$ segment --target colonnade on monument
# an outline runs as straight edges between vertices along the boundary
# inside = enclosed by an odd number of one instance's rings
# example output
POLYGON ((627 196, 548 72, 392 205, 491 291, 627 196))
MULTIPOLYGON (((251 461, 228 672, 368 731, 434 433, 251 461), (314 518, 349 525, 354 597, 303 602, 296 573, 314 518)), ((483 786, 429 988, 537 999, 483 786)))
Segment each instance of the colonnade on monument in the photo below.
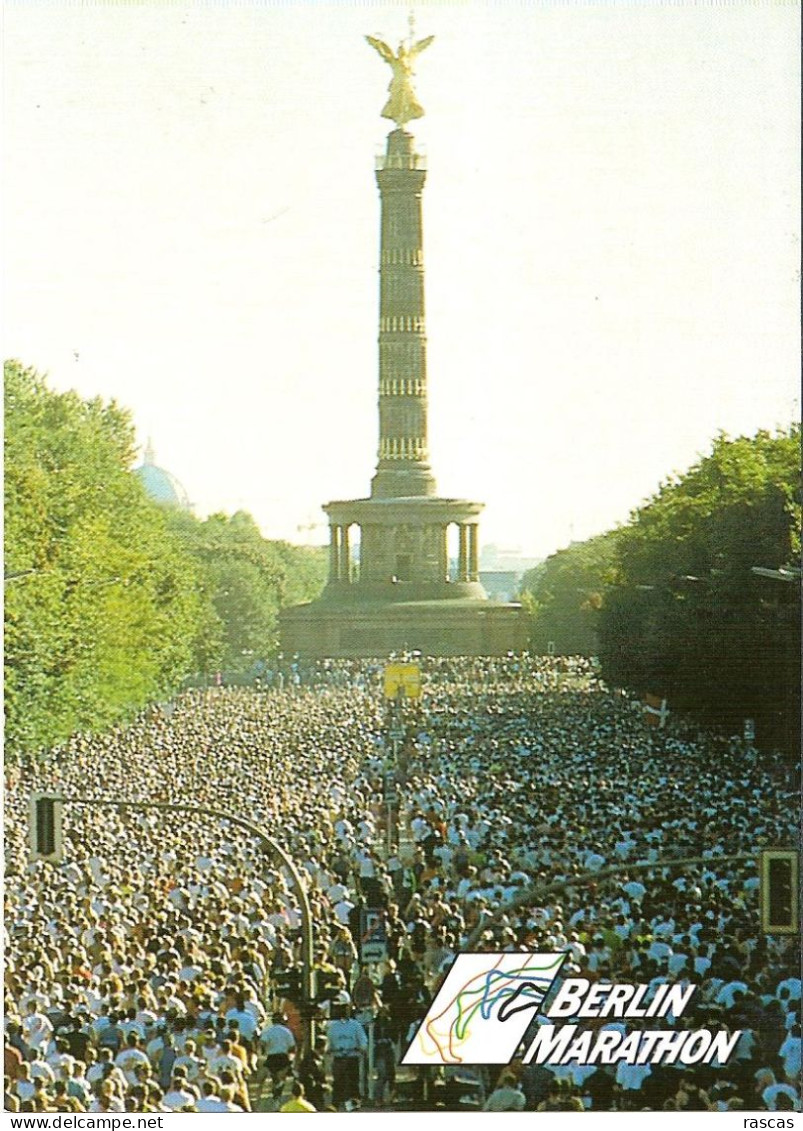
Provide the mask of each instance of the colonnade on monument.
POLYGON ((352 542, 350 531, 357 523, 330 523, 329 563, 328 584, 333 585, 349 585, 363 578, 369 581, 385 581, 395 584, 406 584, 413 581, 426 583, 479 582, 479 527, 477 522, 455 521, 444 526, 433 527, 427 532, 436 549, 431 558, 416 561, 414 555, 394 552, 394 532, 380 528, 361 528, 361 545, 365 538, 369 543, 376 538, 389 542, 388 555, 392 563, 392 569, 383 569, 382 555, 373 555, 381 560, 371 569, 370 559, 363 566, 352 561, 352 542), (452 576, 449 552, 449 529, 453 525, 457 528, 458 548, 455 572, 452 576))

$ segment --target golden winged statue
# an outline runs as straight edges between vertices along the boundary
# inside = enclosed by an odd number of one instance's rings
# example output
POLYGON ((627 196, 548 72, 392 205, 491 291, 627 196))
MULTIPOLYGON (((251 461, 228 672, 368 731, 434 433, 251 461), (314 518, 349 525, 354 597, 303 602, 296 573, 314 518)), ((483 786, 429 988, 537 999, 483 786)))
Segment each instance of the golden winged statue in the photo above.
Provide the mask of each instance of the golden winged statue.
POLYGON ((434 36, 429 36, 411 44, 400 43, 396 54, 383 40, 370 36, 365 36, 367 41, 392 68, 392 77, 389 86, 389 98, 381 113, 383 117, 390 119, 402 127, 412 120, 423 116, 425 112, 417 100, 412 85, 414 59, 433 41, 434 36))

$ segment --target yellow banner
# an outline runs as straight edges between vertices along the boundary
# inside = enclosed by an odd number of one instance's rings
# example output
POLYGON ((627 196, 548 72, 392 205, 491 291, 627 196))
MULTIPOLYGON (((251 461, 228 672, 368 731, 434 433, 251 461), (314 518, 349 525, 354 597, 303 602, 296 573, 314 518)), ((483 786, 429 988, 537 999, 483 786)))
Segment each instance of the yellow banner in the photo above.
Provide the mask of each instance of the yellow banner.
POLYGON ((418 664, 387 664, 384 670, 384 693, 386 698, 391 699, 403 698, 408 699, 419 699, 421 695, 421 672, 418 664))

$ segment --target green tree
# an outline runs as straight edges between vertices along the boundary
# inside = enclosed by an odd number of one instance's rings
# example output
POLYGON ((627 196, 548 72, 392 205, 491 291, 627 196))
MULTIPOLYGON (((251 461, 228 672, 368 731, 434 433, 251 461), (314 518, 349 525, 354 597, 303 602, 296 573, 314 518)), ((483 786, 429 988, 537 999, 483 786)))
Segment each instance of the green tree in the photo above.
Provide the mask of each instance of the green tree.
POLYGON ((278 613, 280 608, 312 599, 319 594, 325 582, 326 556, 323 550, 292 546, 284 542, 265 540, 251 515, 241 511, 231 516, 216 513, 202 522, 187 514, 175 513, 170 517, 171 527, 198 566, 199 588, 205 607, 204 625, 196 638, 196 671, 206 675, 218 668, 232 674, 247 675, 259 661, 278 650, 278 613))
POLYGON ((134 432, 128 415, 113 402, 83 401, 75 393, 55 394, 35 371, 11 361, 5 364, 5 680, 7 749, 12 753, 52 745, 76 731, 102 728, 169 694, 181 680, 189 661, 198 607, 192 563, 167 531, 164 513, 146 498, 136 477, 129 470, 134 454, 134 432))
POLYGON ((618 583, 607 592, 600 618, 600 653, 605 677, 615 684, 668 696, 673 707, 693 711, 715 723, 737 729, 746 716, 757 719, 760 739, 790 746, 799 741, 800 651, 800 587, 775 583, 757 575, 752 567, 785 567, 800 560, 800 433, 796 426, 786 432, 733 439, 720 434, 709 453, 682 476, 671 479, 635 513, 618 538, 618 583))
POLYGON ((597 651, 597 622, 606 587, 612 580, 616 562, 617 530, 569 546, 557 552, 525 574, 522 583, 522 599, 530 615, 530 650, 545 654, 551 642, 559 655, 575 654, 594 655, 597 651))

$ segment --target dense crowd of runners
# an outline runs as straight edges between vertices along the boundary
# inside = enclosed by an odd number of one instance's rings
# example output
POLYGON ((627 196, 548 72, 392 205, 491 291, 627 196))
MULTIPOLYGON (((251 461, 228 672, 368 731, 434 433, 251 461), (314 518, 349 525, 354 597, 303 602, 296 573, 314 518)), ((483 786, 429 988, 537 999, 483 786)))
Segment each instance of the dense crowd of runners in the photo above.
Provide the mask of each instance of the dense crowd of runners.
POLYGON ((797 941, 760 930, 758 850, 796 841, 797 790, 788 766, 737 741, 717 738, 672 722, 661 732, 647 725, 635 700, 604 688, 588 660, 525 658, 425 660, 422 704, 389 708, 383 697, 380 663, 287 664, 262 674, 258 687, 197 690, 105 736, 78 736, 40 760, 6 767, 6 869, 5 1108, 48 1112, 247 1111, 256 1093, 275 1111, 478 1105, 488 1110, 799 1110, 801 1049, 797 941), (399 1060, 453 958, 471 939, 473 949, 567 951, 570 976, 612 982, 692 982, 698 987, 684 1016, 661 1024, 743 1032, 728 1065, 513 1065, 505 1069, 399 1069, 399 1060), (177 802, 231 812, 257 823, 292 856, 308 891, 314 924, 316 1001, 301 1000, 301 908, 287 873, 245 830, 210 816, 64 805, 64 861, 29 861, 28 804, 33 790, 107 800, 177 802), (385 940, 381 962, 362 961, 366 909, 382 910, 385 940), (705 856, 703 863, 673 870, 670 861, 705 856), (310 1016, 318 1035, 307 1043, 310 1016))

